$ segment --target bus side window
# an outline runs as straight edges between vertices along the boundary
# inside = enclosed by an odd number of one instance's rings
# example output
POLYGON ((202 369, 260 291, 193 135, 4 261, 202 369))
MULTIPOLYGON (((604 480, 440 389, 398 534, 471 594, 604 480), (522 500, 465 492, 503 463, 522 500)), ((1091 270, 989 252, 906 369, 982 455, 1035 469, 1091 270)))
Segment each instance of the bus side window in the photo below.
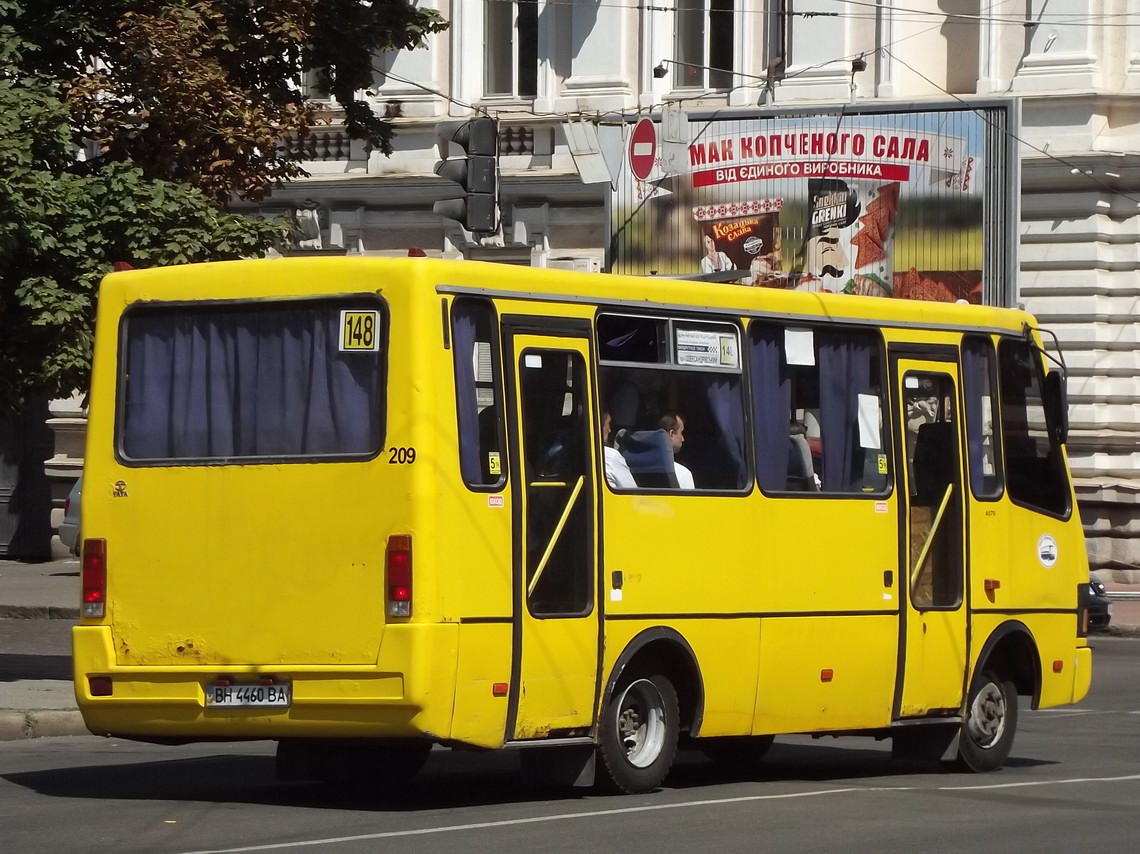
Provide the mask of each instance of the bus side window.
POLYGON ((688 317, 653 317, 606 313, 598 316, 599 387, 603 428, 608 415, 607 458, 616 451, 622 455, 637 488, 658 491, 687 488, 702 491, 741 491, 749 486, 749 482, 739 330, 734 324, 688 317), (651 433, 662 430, 670 436, 667 444, 661 448, 651 433), (672 477, 659 471, 671 453, 672 477))
POLYGON ((1022 339, 1004 338, 998 345, 1001 438, 1003 443, 1005 470, 1009 495, 1016 502, 1056 516, 1065 516, 1069 511, 1069 486, 1060 446, 1055 439, 1055 432, 1048 429, 1042 387, 1044 372, 1037 351, 1022 339))
POLYGON ((965 423, 968 440, 968 467, 972 492, 978 499, 992 499, 1000 496, 1003 488, 1003 477, 997 452, 998 440, 995 423, 997 408, 995 392, 996 363, 992 340, 979 336, 967 336, 963 343, 962 354, 962 372, 965 401, 965 423))
POLYGON ((753 416, 759 484, 764 492, 882 493, 887 490, 889 477, 883 437, 882 362, 878 338, 873 332, 856 329, 794 328, 755 321, 750 328, 750 348, 753 416))
POLYGON ((455 301, 452 311, 452 332, 456 391, 460 468, 465 483, 471 487, 498 487, 504 482, 506 473, 506 455, 504 451, 503 397, 499 355, 496 343, 497 324, 493 306, 485 300, 462 298, 455 301))

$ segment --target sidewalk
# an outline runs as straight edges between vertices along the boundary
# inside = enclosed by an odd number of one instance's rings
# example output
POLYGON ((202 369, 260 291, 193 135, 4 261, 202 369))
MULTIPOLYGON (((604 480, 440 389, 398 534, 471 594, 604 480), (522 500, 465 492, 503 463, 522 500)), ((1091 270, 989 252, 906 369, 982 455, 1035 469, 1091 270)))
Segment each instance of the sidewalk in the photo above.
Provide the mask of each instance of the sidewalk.
POLYGON ((70 628, 78 618, 79 586, 79 564, 75 557, 36 564, 0 560, 0 740, 53 736, 87 735, 87 730, 76 707, 71 677, 70 654, 70 628))
MULTIPOLYGON (((36 564, 0 560, 0 740, 53 736, 89 734, 75 705, 70 666, 70 628, 78 618, 79 586, 79 563, 74 557, 36 564)), ((1105 583, 1113 602, 1109 635, 1140 637, 1140 584, 1105 583)))

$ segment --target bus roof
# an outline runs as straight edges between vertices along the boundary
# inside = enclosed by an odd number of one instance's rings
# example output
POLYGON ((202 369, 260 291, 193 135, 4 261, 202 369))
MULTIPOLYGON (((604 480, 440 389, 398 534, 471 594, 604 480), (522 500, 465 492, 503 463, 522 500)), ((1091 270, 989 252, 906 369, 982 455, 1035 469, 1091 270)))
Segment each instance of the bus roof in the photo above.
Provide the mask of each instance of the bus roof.
POLYGON ((390 277, 407 282, 410 287, 430 287, 441 293, 481 293, 505 298, 597 304, 641 310, 672 308, 738 315, 762 315, 827 320, 872 322, 881 325, 905 325, 1020 331, 1025 323, 1035 324, 1032 316, 1021 310, 962 304, 797 291, 685 280, 543 269, 488 262, 422 258, 341 256, 333 257, 296 257, 218 262, 114 272, 104 278, 99 295, 106 308, 120 311, 135 303, 265 299, 351 292, 383 292, 390 277))

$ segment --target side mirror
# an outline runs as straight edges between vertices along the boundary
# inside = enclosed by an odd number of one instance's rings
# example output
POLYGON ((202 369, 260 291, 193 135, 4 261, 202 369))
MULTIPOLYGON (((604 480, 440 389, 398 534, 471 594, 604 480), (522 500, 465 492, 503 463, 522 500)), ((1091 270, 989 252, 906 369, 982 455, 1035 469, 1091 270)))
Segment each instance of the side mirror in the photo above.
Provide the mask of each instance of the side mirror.
POLYGON ((1069 426, 1067 393, 1064 373, 1059 370, 1051 370, 1046 374, 1044 386, 1044 402, 1047 424, 1052 434, 1052 438, 1060 444, 1066 444, 1069 426))

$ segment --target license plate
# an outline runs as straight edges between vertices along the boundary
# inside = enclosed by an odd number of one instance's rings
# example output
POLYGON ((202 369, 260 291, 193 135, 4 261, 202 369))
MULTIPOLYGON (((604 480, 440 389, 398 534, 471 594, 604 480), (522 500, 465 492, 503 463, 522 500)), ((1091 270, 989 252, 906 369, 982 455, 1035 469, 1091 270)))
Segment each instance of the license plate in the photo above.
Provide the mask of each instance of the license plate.
POLYGON ((207 707, 224 708, 257 708, 261 707, 286 708, 291 705, 291 683, 277 683, 269 685, 255 684, 239 684, 223 685, 211 683, 205 687, 205 698, 207 707))

